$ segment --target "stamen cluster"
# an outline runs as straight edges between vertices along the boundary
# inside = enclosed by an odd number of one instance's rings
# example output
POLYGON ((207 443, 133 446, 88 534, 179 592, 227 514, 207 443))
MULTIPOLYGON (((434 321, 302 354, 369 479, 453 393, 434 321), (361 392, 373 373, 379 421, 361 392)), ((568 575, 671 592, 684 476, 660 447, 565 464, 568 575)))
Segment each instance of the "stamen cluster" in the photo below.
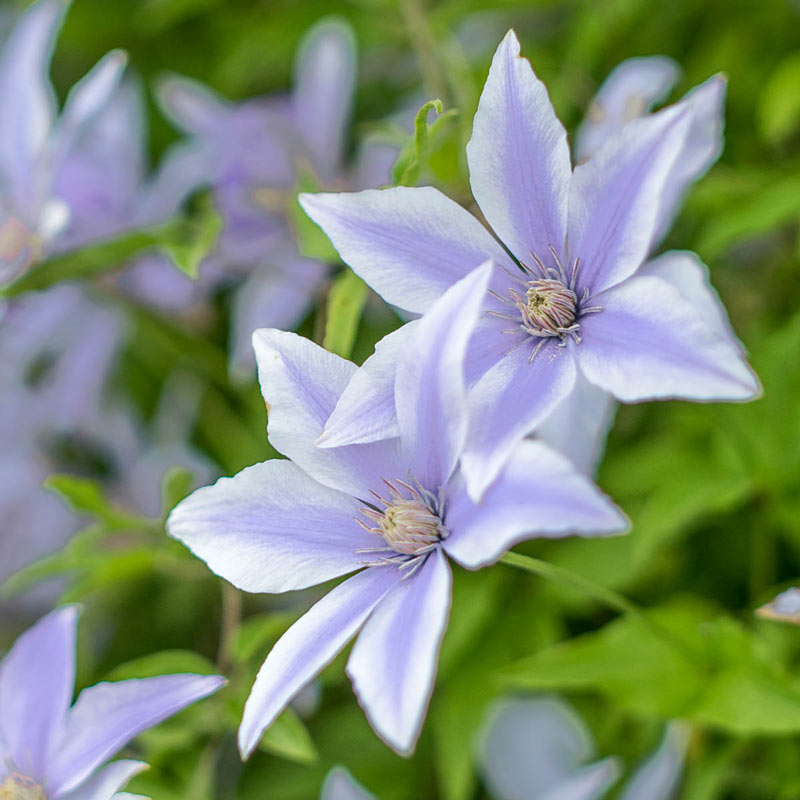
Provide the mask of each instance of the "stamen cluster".
POLYGON ((0 783, 0 800, 47 800, 47 796, 41 786, 34 780, 17 772, 13 772, 0 783))
POLYGON ((382 479, 389 491, 388 500, 372 490, 371 494, 384 508, 368 507, 360 509, 361 513, 376 525, 370 525, 356 517, 356 522, 366 530, 383 538, 385 546, 363 549, 358 553, 382 553, 387 555, 378 562, 397 564, 401 570, 407 571, 406 577, 414 573, 421 566, 425 559, 449 533, 443 522, 442 515, 444 505, 442 493, 435 494, 425 489, 416 481, 408 482, 397 480, 393 483, 382 479))

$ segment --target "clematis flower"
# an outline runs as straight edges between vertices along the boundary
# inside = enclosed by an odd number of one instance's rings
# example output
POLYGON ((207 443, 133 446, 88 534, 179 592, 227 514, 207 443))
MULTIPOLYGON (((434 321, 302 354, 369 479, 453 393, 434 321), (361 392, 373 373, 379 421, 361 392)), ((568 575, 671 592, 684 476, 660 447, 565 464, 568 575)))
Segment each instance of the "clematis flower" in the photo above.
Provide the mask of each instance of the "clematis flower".
POLYGON ((195 702, 216 692, 225 682, 218 676, 176 675, 98 684, 82 692, 71 706, 75 673, 76 632, 78 612, 75 607, 65 607, 50 613, 20 637, 0 664, 0 797, 12 800, 107 800, 147 765, 128 759, 105 764, 134 737, 195 702))
POLYGON ((338 766, 331 769, 326 776, 320 795, 320 800, 376 800, 375 796, 364 789, 344 767, 338 766))
POLYGON ((175 76, 164 79, 158 89, 161 106, 177 127, 189 134, 195 147, 206 153, 210 167, 205 177, 214 190, 215 202, 224 219, 224 228, 215 252, 201 265, 201 276, 217 284, 235 281, 242 283, 235 295, 231 349, 234 366, 248 371, 252 366, 251 333, 257 327, 293 328, 304 317, 327 278, 327 266, 299 255, 287 217, 291 191, 303 177, 330 188, 378 186, 387 182, 397 149, 374 140, 364 144, 351 171, 345 166, 344 155, 355 87, 356 55, 352 31, 344 23, 326 19, 309 29, 298 50, 291 96, 267 96, 232 104, 195 81, 175 76))
MULTIPOLYGON (((478 757, 487 786, 494 800, 599 800, 621 776, 620 760, 614 757, 588 763, 594 756, 595 746, 586 724, 566 702, 555 696, 500 701, 491 709, 478 749, 478 757)), ((688 738, 686 730, 678 722, 668 727, 660 747, 634 771, 618 795, 623 800, 669 800, 674 796, 681 777, 688 738)))
POLYGON ((317 675, 360 629, 346 668, 362 707, 376 732, 399 753, 410 753, 421 729, 450 605, 451 575, 448 557, 471 569, 492 563, 516 542, 533 537, 558 538, 569 534, 604 535, 620 532, 627 525, 621 512, 563 458, 540 443, 524 442, 503 467, 478 504, 468 496, 458 464, 466 440, 463 359, 471 332, 478 319, 491 268, 488 263, 452 286, 415 326, 416 332, 398 366, 396 401, 399 434, 395 439, 326 450, 313 444, 357 367, 295 334, 265 329, 253 334, 261 385, 269 411, 269 439, 290 460, 266 461, 194 493, 174 509, 166 524, 169 534, 184 543, 216 573, 245 591, 274 593, 306 588, 356 571, 314 605, 279 640, 262 667, 246 705, 239 733, 239 750, 248 757, 267 728, 297 692, 317 675))
MULTIPOLYGON (((678 80, 681 71, 674 61, 662 56, 627 59, 613 70, 590 103, 586 116, 575 136, 575 157, 579 163, 586 161, 608 140, 619 133, 630 122, 651 111, 654 105, 662 101, 678 80)), ((688 92, 683 101, 691 106, 694 120, 680 155, 669 174, 663 191, 654 245, 666 234, 689 186, 706 172, 722 152, 725 81, 718 76, 688 92)), ((536 429, 536 436, 570 457, 575 464, 590 472, 595 468, 604 449, 605 440, 614 418, 617 404, 612 395, 599 389, 578 374, 573 392, 536 429)), ((694 293, 705 299, 696 305, 699 311, 714 318, 723 337, 736 341, 725 311, 710 282, 707 268, 693 254, 676 252, 669 255, 672 263, 665 269, 648 263, 642 270, 655 269, 656 274, 671 281, 691 302, 694 293)))
MULTIPOLYGON (((572 169, 565 131, 555 115, 545 89, 520 54, 518 40, 510 30, 496 52, 479 105, 467 151, 473 193, 487 222, 511 254, 469 213, 432 187, 398 188, 349 194, 300 195, 301 206, 327 234, 343 259, 388 302, 412 313, 424 313, 448 287, 488 257, 497 263, 484 302, 481 323, 470 346, 466 369, 469 386, 470 430, 461 466, 473 497, 480 498, 518 441, 546 418, 583 380, 626 403, 665 398, 741 401, 756 397, 760 387, 729 328, 709 324, 718 318, 718 305, 709 306, 709 288, 697 288, 698 271, 690 254, 669 254, 655 264, 646 264, 664 212, 665 192, 697 124, 707 119, 698 96, 627 124, 586 162, 572 169)), ((374 379, 371 398, 344 397, 320 444, 335 446, 392 434, 390 382, 374 379), (368 404, 379 409, 381 424, 365 429, 352 409, 368 404)), ((374 375, 388 372, 382 364, 374 375)))

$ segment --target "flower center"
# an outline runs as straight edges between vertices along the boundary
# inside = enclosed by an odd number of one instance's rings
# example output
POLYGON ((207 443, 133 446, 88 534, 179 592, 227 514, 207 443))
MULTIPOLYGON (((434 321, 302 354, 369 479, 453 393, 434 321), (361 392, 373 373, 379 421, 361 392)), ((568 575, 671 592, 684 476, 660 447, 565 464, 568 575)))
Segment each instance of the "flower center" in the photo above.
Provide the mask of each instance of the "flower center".
POLYGON ((0 784, 0 800, 47 800, 47 796, 41 786, 32 779, 17 772, 13 772, 4 779, 0 784))
POLYGON ((384 507, 362 508, 361 512, 373 525, 369 524, 356 517, 356 522, 367 531, 382 537, 384 545, 373 548, 360 549, 358 553, 380 553, 384 555, 376 564, 393 563, 406 572, 406 577, 414 573, 422 564, 427 557, 449 533, 443 522, 443 499, 441 491, 434 493, 427 491, 416 481, 406 482, 397 480, 393 483, 383 479, 390 493, 387 499, 372 491, 373 497, 384 507))
MULTIPOLYGON (((518 316, 509 308, 509 314, 491 309, 488 314, 519 323, 518 327, 502 332, 517 335, 522 332, 539 341, 531 348, 529 362, 533 360, 543 345, 550 339, 557 338, 560 347, 566 346, 568 337, 580 344, 580 319, 583 315, 602 311, 602 307, 590 307, 585 304, 590 295, 587 288, 579 297, 578 283, 579 261, 575 259, 568 275, 554 247, 550 247, 549 251, 556 267, 548 266, 531 251, 534 267, 521 263, 524 275, 501 267, 517 285, 509 288, 507 298, 493 290, 489 291, 497 300, 516 309, 518 316)), ((522 338, 506 354, 512 352, 530 338, 522 338)))

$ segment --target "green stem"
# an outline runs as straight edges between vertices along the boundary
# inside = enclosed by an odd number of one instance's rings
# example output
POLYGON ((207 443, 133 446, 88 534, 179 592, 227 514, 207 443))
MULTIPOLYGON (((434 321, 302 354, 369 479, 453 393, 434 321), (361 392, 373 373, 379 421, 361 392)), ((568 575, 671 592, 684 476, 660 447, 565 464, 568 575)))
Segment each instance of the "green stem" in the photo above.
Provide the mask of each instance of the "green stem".
POLYGON ((218 659, 218 665, 223 675, 227 673, 233 668, 235 661, 234 647, 236 631, 241 623, 242 611, 242 598, 240 592, 232 585, 223 581, 221 585, 222 597, 222 615, 218 659))
POLYGON ((621 613, 626 613, 635 616, 645 618, 642 610, 624 596, 612 590, 594 583, 561 567, 557 566, 545 561, 513 552, 509 552, 502 558, 501 562, 545 578, 578 591, 597 600, 607 606, 621 613))
POLYGON ((401 8, 410 39, 417 56, 426 91, 430 97, 438 97, 449 106, 449 96, 448 85, 438 57, 436 40, 428 24, 422 0, 404 0, 401 4, 401 8))

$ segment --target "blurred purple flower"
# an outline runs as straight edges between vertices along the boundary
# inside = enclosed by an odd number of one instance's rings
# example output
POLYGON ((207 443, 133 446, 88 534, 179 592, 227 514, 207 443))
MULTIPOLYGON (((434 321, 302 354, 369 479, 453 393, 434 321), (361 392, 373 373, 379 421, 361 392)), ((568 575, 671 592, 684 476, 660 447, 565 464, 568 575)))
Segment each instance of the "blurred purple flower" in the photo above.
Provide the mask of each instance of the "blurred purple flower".
MULTIPOLYGON (((683 160, 699 126, 705 130, 709 103, 723 90, 722 78, 714 78, 681 103, 629 123, 588 161, 571 169, 565 130, 556 117, 544 87, 519 53, 519 44, 512 30, 497 49, 481 98, 467 152, 472 189, 484 216, 521 267, 474 217, 432 187, 398 188, 349 194, 300 195, 301 205, 329 236, 345 262, 390 303, 410 312, 424 312, 446 288, 488 257, 498 263, 484 305, 484 313, 467 358, 471 428, 461 465, 473 496, 479 498, 515 446, 569 396, 580 378, 625 402, 674 397, 703 401, 752 399, 760 387, 730 329, 709 323, 720 318, 709 287, 696 285, 701 273, 692 254, 668 254, 655 262, 645 263, 670 204, 676 163, 683 160)), ((393 434, 390 382, 379 378, 391 372, 383 365, 373 369, 372 397, 345 395, 321 442, 331 447, 393 434), (365 402, 379 410, 381 424, 364 429, 361 417, 365 402)), ((412 336, 401 329, 393 337, 412 336)))
POLYGON ((194 493, 171 513, 167 525, 170 535, 183 542, 215 572, 245 591, 274 593, 306 588, 361 569, 325 596, 282 637, 262 667, 245 708, 239 735, 240 752, 249 756, 264 732, 288 702, 363 628, 346 667, 363 708, 376 732, 397 751, 408 754, 415 746, 433 685, 438 653, 449 611, 451 575, 447 555, 471 569, 496 561, 512 544, 531 537, 559 538, 571 534, 606 535, 623 531, 627 522, 615 506, 563 458, 540 443, 525 442, 515 452, 477 505, 470 499, 457 465, 467 436, 463 365, 467 343, 479 315, 491 267, 488 263, 452 286, 415 326, 415 334, 398 365, 396 398, 400 436, 392 440, 323 450, 313 444, 357 367, 295 334, 265 329, 254 333, 260 380, 269 411, 269 434, 272 444, 291 460, 266 461, 194 493))
POLYGON ((77 611, 76 607, 65 607, 50 613, 20 637, 0 664, 0 797, 16 800, 108 800, 134 775, 147 766, 142 762, 123 760, 102 766, 139 733, 150 728, 196 701, 216 692, 225 682, 218 676, 176 675, 98 684, 83 691, 71 707, 74 688, 77 611))
POLYGON ((176 125, 191 136, 196 147, 205 153, 211 166, 205 177, 214 190, 215 201, 224 218, 224 228, 215 252, 201 265, 201 276, 216 283, 245 279, 236 294, 231 348, 233 365, 250 371, 253 363, 250 335, 256 327, 292 328, 303 318, 327 277, 327 266, 299 255, 287 218, 293 191, 302 179, 311 179, 317 185, 330 188, 373 187, 387 182, 397 149, 374 140, 364 145, 351 172, 345 165, 345 148, 351 115, 356 75, 355 43, 349 26, 335 20, 323 20, 309 31, 298 49, 292 95, 262 97, 231 104, 197 82, 172 75, 161 82, 158 93, 163 108, 176 125))
POLYGON ((319 800, 376 800, 375 796, 364 789, 353 777, 345 767, 337 766, 329 771, 323 784, 319 800))
MULTIPOLYGON (((478 756, 490 794, 496 800, 599 800, 618 779, 621 771, 618 759, 613 757, 587 764, 594 757, 595 749, 591 734, 584 722, 566 702, 556 697, 529 698, 497 702, 490 712, 480 741, 478 756)), ((631 776, 619 795, 622 800, 669 800, 674 796, 681 777, 688 738, 685 727, 675 723, 668 728, 661 745, 631 776)))
POLYGON ((792 587, 777 595, 773 600, 757 609, 756 612, 758 616, 775 621, 793 623, 791 624, 800 625, 800 589, 792 587))

